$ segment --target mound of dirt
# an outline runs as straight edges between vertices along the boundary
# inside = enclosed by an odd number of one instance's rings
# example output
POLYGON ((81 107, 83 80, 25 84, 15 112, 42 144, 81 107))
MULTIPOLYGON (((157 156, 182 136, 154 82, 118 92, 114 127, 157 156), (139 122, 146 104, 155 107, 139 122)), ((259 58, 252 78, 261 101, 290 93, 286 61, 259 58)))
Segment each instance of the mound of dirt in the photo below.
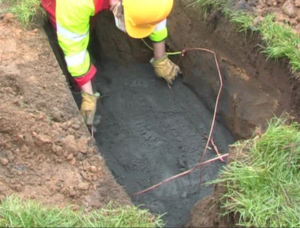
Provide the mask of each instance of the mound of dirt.
MULTIPOLYGON (((237 215, 230 214, 223 216, 224 212, 224 208, 222 208, 221 198, 226 192, 226 188, 219 184, 215 184, 214 189, 212 195, 208 196, 195 204, 191 211, 190 218, 189 222, 184 226, 189 228, 196 227, 241 227, 237 225, 238 223, 239 216, 237 215)), ((234 147, 230 147, 229 152, 229 157, 227 161, 227 164, 234 160, 232 159, 237 159, 237 155, 236 151, 234 147)))
POLYGON ((61 206, 71 203, 75 205, 83 206, 87 209, 103 206, 112 200, 121 204, 132 204, 124 191, 114 180, 107 168, 95 145, 94 139, 90 135, 83 122, 77 107, 69 90, 65 79, 52 52, 46 36, 39 30, 26 31, 20 28, 11 14, 6 14, 0 21, 0 94, 1 98, 0 107, 0 197, 2 198, 13 193, 21 197, 37 199, 43 202, 61 206))
POLYGON ((221 208, 220 209, 221 204, 216 201, 224 192, 224 188, 220 187, 216 185, 212 196, 208 196, 202 200, 195 204, 191 212, 190 220, 186 227, 231 227, 235 226, 235 219, 231 216, 227 216, 223 217, 219 215, 223 212, 221 208))
POLYGON ((300 34, 299 32, 300 26, 300 0, 245 0, 238 0, 240 1, 235 1, 235 6, 240 9, 245 9, 250 11, 254 11, 257 15, 258 17, 262 17, 266 15, 267 14, 271 14, 275 15, 276 20, 281 23, 290 25, 295 33, 300 34))

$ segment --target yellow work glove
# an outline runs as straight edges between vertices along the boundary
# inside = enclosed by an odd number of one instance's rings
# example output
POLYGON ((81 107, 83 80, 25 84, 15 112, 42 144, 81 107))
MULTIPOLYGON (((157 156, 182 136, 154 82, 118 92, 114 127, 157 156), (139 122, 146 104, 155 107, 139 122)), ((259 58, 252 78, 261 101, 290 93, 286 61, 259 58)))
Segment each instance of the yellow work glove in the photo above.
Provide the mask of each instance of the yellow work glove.
POLYGON ((154 70, 157 76, 166 80, 167 83, 172 84, 176 76, 180 73, 181 73, 180 68, 170 60, 169 59, 167 55, 164 56, 164 57, 158 60, 154 60, 154 58, 151 59, 150 62, 154 68, 154 70))
POLYGON ((82 101, 80 111, 83 118, 86 124, 92 126, 94 121, 94 118, 96 110, 97 105, 97 101, 100 96, 100 94, 99 93, 95 93, 94 95, 82 92, 81 91, 82 101))

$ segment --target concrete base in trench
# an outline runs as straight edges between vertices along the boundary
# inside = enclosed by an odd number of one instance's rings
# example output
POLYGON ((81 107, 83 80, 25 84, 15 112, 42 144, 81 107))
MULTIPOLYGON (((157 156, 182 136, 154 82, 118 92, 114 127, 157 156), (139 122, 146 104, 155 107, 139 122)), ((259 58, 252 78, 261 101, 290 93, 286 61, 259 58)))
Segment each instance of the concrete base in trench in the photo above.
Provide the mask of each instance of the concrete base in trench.
MULTIPOLYGON (((104 97, 99 100, 96 118, 101 115, 101 123, 95 126, 97 130, 95 137, 99 148, 118 183, 124 187, 129 195, 149 187, 163 180, 193 167, 199 163, 206 141, 201 135, 208 135, 212 119, 212 113, 208 111, 195 94, 186 86, 182 82, 182 78, 178 77, 171 90, 167 87, 166 83, 156 77, 150 64, 143 64, 122 66, 110 60, 101 60, 97 66, 98 72, 96 78, 97 89, 104 97)), ((199 192, 199 171, 190 175, 176 180, 150 192, 138 197, 132 197, 132 201, 137 205, 142 205, 156 215, 167 213, 163 218, 167 226, 183 226, 188 222, 191 209, 195 203, 211 193, 212 187, 202 187, 199 192)), ((221 123, 217 122, 213 137, 221 153, 227 153, 229 144, 234 142, 232 135, 221 123)), ((224 162, 215 162, 205 167, 203 173, 203 182, 215 179, 224 162)), ((216 156, 214 151, 208 151, 205 160, 216 156)), ((80 105, 80 96, 74 94, 77 104, 80 105)))

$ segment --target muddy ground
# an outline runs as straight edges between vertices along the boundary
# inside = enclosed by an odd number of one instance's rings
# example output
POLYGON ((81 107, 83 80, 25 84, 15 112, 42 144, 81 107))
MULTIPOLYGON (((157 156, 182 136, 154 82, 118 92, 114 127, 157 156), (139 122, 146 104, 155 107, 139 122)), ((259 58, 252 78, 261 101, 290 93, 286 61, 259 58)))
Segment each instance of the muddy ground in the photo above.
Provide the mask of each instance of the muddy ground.
MULTIPOLYGON (((257 34, 248 39, 241 33, 237 33, 237 28, 228 23, 222 16, 219 11, 213 12, 205 19, 199 14, 199 9, 187 6, 193 1, 187 0, 176 1, 168 22, 169 37, 167 41, 167 47, 172 51, 186 48, 203 47, 215 51, 218 57, 224 82, 224 86, 217 117, 219 123, 231 132, 235 139, 245 139, 252 136, 257 126, 265 129, 267 121, 275 115, 281 116, 286 110, 298 120, 299 102, 299 82, 289 70, 286 60, 276 62, 271 60, 267 61, 265 56, 261 54, 257 44, 262 42, 257 34)), ((216 96, 220 85, 213 56, 202 52, 194 51, 186 54, 184 58, 172 58, 177 63, 180 59, 180 66, 184 73, 182 78, 175 83, 175 87, 183 93, 182 86, 187 88, 202 102, 198 110, 205 110, 211 113, 214 108, 216 96)), ((131 40, 121 33, 114 29, 112 17, 106 15, 98 18, 97 37, 100 43, 98 48, 101 58, 109 57, 122 65, 132 68, 132 63, 142 63, 147 64, 151 56, 151 52, 140 42, 131 40)), ((220 196, 220 190, 211 198, 205 198, 204 202, 197 203, 192 212, 189 226, 218 226, 231 225, 232 220, 220 221, 218 217, 219 207, 210 207, 216 198, 220 196), (210 208, 209 213, 203 213, 208 207, 210 208)), ((113 161, 109 165, 119 183, 124 183, 129 180, 131 170, 139 170, 139 167, 122 167, 127 155, 121 155, 114 158, 106 158, 113 161)), ((136 105, 130 106, 134 102, 130 97, 124 96, 124 107, 131 111, 135 112, 136 105)), ((117 82, 102 79, 99 72, 100 78, 99 90, 103 89, 104 85, 110 87, 117 82)), ((143 103, 143 97, 150 93, 147 86, 152 83, 143 84, 140 78, 141 83, 136 83, 134 87, 143 87, 146 94, 139 100, 143 103)), ((130 122, 129 129, 149 127, 149 131, 157 130, 143 123, 135 127, 134 122, 130 122)), ((125 143, 126 139, 132 137, 120 135, 118 140, 125 143)), ((106 146, 112 151, 116 146, 115 141, 106 146)), ((149 104, 157 108, 156 101, 160 101, 161 96, 159 91, 159 98, 149 104)), ((150 134, 145 133, 145 137, 149 137, 149 140, 158 140, 150 134)), ((143 138, 135 133, 133 140, 137 141, 143 138)), ((105 62, 103 61, 100 68, 106 73, 105 62)), ((211 164, 210 169, 217 169, 218 164, 211 164)), ((122 123, 119 127, 121 131, 128 123, 122 123)), ((128 84, 124 85, 117 85, 118 88, 125 88, 128 84)), ((253 11, 258 5, 258 1, 256 5, 251 5, 253 11)), ((145 176, 152 176, 152 171, 145 170, 151 173, 145 176)), ((109 114, 108 117, 112 116, 116 119, 115 114, 109 114)), ((121 75, 127 74, 124 68, 121 75)), ((243 2, 244 6, 252 2, 243 2)), ((183 104, 184 110, 190 110, 183 104)), ((205 124, 205 120, 198 120, 205 124)), ((113 134, 120 134, 113 130, 113 134)), ((178 153, 173 160, 177 160, 178 153)), ((131 92, 126 90, 125 95, 131 92)), ((154 202, 156 198, 150 197, 154 202)), ((104 108, 108 103, 103 103, 104 108)), ((142 162, 141 169, 145 166, 142 162)), ((122 118, 127 116, 123 113, 122 118)), ((157 205, 154 209, 159 210, 157 205)), ((174 89, 168 92, 173 93, 174 89)), ((179 95, 175 92, 174 96, 179 95)), ((114 156, 110 154, 105 156, 114 156)), ((121 81, 125 80, 121 77, 121 81)), ((111 129, 111 125, 107 129, 111 129)))
MULTIPOLYGON (((124 34, 116 30, 110 13, 104 12, 98 17, 98 24, 96 29, 92 31, 91 44, 89 48, 92 55, 93 62, 97 67, 98 72, 94 80, 97 90, 102 96, 98 103, 95 120, 101 119, 101 123, 94 126, 95 138, 99 149, 103 155, 108 166, 119 184, 125 188, 126 192, 130 195, 153 185, 163 180, 193 167, 199 162, 207 140, 201 136, 209 134, 212 118, 212 112, 202 102, 201 98, 182 81, 182 77, 178 77, 171 91, 164 81, 158 79, 155 75, 153 69, 149 63, 151 52, 145 45, 134 39, 130 39, 124 34)), ((163 218, 167 226, 183 226, 188 222, 190 210, 195 203, 212 192, 212 186, 199 190, 199 173, 196 173, 152 192, 136 198, 132 197, 132 201, 137 205, 142 205, 155 214, 166 214, 163 218)), ((215 140, 221 153, 228 151, 228 145, 234 142, 234 138, 222 123, 218 122, 214 133, 215 140)), ((217 162, 203 171, 203 182, 215 179, 219 170, 225 163, 217 162)), ((58 59, 61 59, 51 28, 46 26, 47 33, 58 59)), ((81 100, 80 94, 73 91, 73 95, 79 108, 81 100)), ((205 159, 211 158, 215 156, 213 149, 205 159)))
MULTIPOLYGON (((130 195, 147 188, 174 175, 192 168, 199 162, 207 140, 201 135, 208 135, 212 119, 212 113, 206 108, 195 94, 178 78, 171 91, 165 82, 157 79, 150 64, 129 64, 124 67, 113 61, 103 60, 97 65, 98 72, 96 76, 97 88, 104 96, 99 103, 97 114, 102 116, 101 124, 95 126, 97 130, 95 137, 99 149, 118 183, 122 185, 130 195)), ((168 226, 173 227, 183 226, 188 222, 191 207, 198 201, 211 193, 212 187, 199 189, 199 171, 195 173, 151 192, 132 199, 134 203, 143 205, 155 214, 167 213, 164 220, 168 226)), ((220 152, 228 152, 228 145, 235 141, 228 130, 221 124, 217 122, 214 137, 220 152)), ((203 176, 203 181, 213 180, 224 163, 218 162, 204 169, 203 176)), ((206 159, 215 157, 215 151, 210 151, 207 155, 206 159)))
POLYGON ((46 36, 42 30, 37 29, 30 31, 23 30, 9 14, 5 16, 1 14, 0 25, 0 93, 1 97, 0 110, 0 193, 1 199, 13 193, 24 198, 38 199, 42 202, 62 206, 71 203, 78 206, 83 206, 87 209, 103 206, 112 199, 122 204, 130 204, 130 200, 125 192, 115 181, 98 151, 93 140, 84 125, 69 89, 50 47, 46 36))
MULTIPOLYGON (((104 13, 98 19, 97 34, 98 66, 99 71, 96 78, 99 91, 105 95, 98 110, 102 118, 96 137, 97 143, 116 179, 130 194, 148 187, 197 164, 200 158, 199 149, 204 147, 205 140, 197 141, 202 134, 207 134, 219 85, 216 66, 212 55, 201 52, 187 53, 184 58, 173 58, 172 60, 179 63, 184 72, 183 77, 178 78, 172 90, 168 89, 164 83, 156 80, 149 64, 151 53, 141 42, 131 40, 113 27, 113 17, 104 13), (107 56, 112 60, 107 62, 107 56)), ((243 35, 236 32, 236 28, 225 22, 218 13, 214 13, 205 20, 192 7, 185 7, 191 2, 182 0, 176 3, 168 22, 169 34, 167 45, 171 50, 193 47, 204 47, 216 51, 219 60, 224 81, 224 86, 217 116, 219 127, 226 130, 216 129, 214 137, 222 151, 228 151, 227 145, 238 139, 251 137, 256 126, 266 127, 266 121, 274 115, 280 115, 285 111, 295 114, 297 96, 293 92, 293 77, 284 63, 267 62, 256 47, 260 37, 254 36, 252 41, 247 41, 243 35)), ((164 217, 170 226, 184 225, 187 221, 188 211, 197 199, 201 199, 211 192, 211 188, 197 191, 197 182, 200 176, 196 173, 141 197, 135 203, 144 203, 152 212, 159 213, 166 211, 170 214, 164 217)), ((220 163, 210 164, 208 173, 204 172, 205 180, 213 178, 220 168, 220 163)), ((196 210, 192 211, 192 218, 198 217, 196 210)), ((218 214, 213 212, 211 217, 218 214)))

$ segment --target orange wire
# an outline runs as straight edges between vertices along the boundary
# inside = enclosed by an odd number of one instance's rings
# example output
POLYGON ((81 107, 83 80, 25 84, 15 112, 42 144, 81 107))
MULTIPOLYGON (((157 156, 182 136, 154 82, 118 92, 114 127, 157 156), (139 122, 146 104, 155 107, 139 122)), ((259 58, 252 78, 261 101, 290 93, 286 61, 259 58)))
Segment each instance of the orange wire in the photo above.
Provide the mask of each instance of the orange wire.
POLYGON ((198 168, 200 168, 200 187, 201 189, 202 177, 202 168, 204 164, 207 164, 218 160, 222 160, 224 158, 229 156, 228 154, 218 157, 215 158, 205 162, 203 162, 205 155, 209 146, 209 142, 211 141, 216 119, 217 111, 223 87, 223 80, 218 61, 217 57, 215 52, 204 48, 188 48, 186 49, 185 49, 180 52, 176 52, 176 53, 180 53, 183 57, 186 52, 189 51, 203 51, 208 52, 214 55, 214 57, 219 77, 220 81, 220 86, 216 101, 213 117, 211 126, 209 134, 205 148, 202 155, 200 163, 193 168, 187 171, 171 177, 155 185, 137 193, 134 193, 133 196, 137 196, 155 189, 164 184, 176 179, 187 175, 194 171, 198 168))

